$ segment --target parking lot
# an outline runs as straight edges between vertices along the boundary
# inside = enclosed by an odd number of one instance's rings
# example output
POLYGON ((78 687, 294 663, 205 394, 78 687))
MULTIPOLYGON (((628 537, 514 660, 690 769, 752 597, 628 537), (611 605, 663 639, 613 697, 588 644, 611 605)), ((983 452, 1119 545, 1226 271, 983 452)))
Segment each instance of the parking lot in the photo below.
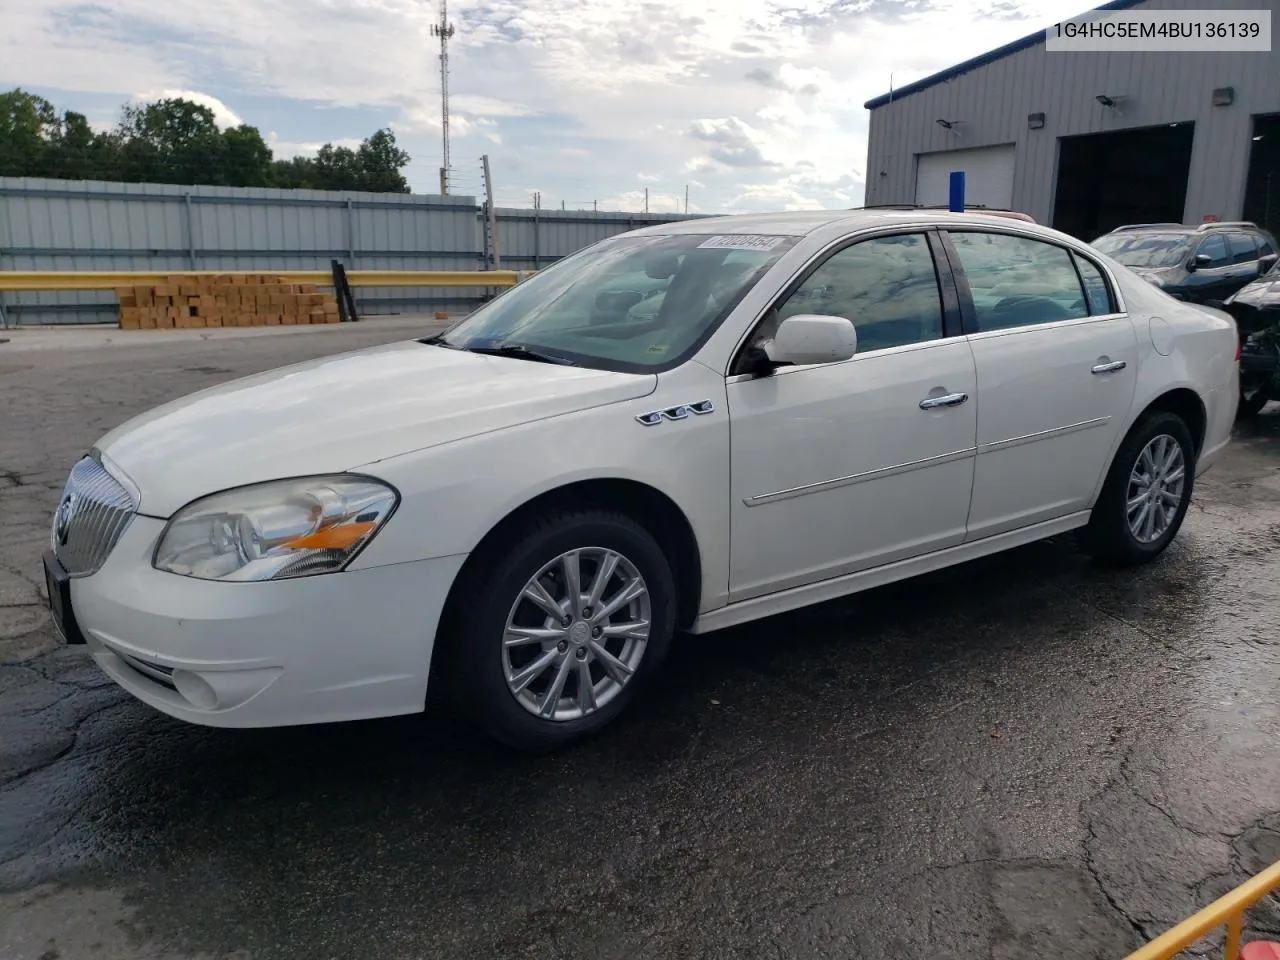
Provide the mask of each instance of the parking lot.
MULTIPOLYGON (((1280 414, 1243 427, 1226 459, 1202 480, 1181 536, 1160 562, 1134 573, 1093 568, 1066 537, 804 612, 677 643, 662 690, 587 745, 537 760, 508 755, 442 714, 277 731, 217 731, 180 724, 125 696, 96 671, 81 648, 56 647, 41 596, 39 556, 68 466, 100 435, 129 416, 180 394, 283 363, 413 335, 429 326, 377 321, 269 336, 157 337, 133 345, 77 334, 33 347, 24 330, 0 346, 0 959, 103 958, 865 958, 1118 958, 1280 856, 1280 414)), ((1280 931, 1280 913, 1258 910, 1261 930, 1280 931)))

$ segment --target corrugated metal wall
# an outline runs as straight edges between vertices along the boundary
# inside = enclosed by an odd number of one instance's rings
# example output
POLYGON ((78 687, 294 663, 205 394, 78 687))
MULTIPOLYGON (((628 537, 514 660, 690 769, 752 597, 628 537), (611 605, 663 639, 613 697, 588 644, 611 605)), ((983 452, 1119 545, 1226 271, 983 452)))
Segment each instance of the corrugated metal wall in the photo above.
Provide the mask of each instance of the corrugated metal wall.
MULTIPOLYGON (((349 269, 482 270, 485 252, 480 208, 474 197, 385 194, 0 178, 0 270, 155 270, 179 272, 188 269, 264 272, 275 270, 327 269, 335 258, 349 269)), ((499 251, 504 268, 534 269, 614 234, 645 225, 683 219, 677 216, 497 209, 499 251)), ((117 319, 114 296, 103 292, 32 292, 4 295, 3 306, 10 323, 113 322, 117 319)), ((464 309, 484 294, 482 290, 364 289, 355 292, 361 314, 422 312, 464 309)))
MULTIPOLYGON (((866 193, 866 204, 913 203, 918 154, 1007 143, 1018 146, 1012 202, 1044 224, 1051 222, 1060 137, 1189 121, 1196 122, 1184 220, 1194 224, 1210 213, 1229 220, 1241 216, 1254 115, 1280 112, 1280 49, 1268 53, 1048 52, 1041 43, 871 110, 866 193), (1234 86, 1235 103, 1215 108, 1210 101, 1213 89, 1234 86), (1106 108, 1094 99, 1101 94, 1126 97, 1120 109, 1106 108), (1028 114, 1046 113, 1044 128, 1028 129, 1028 114), (935 122, 939 118, 961 123, 947 131, 935 122)), ((1146 0, 1133 10, 1203 10, 1219 5, 1202 0, 1146 0)), ((1271 9, 1273 31, 1280 27, 1280 0, 1231 0, 1235 9, 1271 9)))

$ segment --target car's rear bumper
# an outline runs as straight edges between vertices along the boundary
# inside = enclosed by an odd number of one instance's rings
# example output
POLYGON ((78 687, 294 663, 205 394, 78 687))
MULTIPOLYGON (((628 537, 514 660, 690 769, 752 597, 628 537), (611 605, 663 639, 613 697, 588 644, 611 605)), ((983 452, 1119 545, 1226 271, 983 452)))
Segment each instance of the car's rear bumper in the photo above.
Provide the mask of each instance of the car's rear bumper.
POLYGON ((164 523, 137 516, 99 572, 70 582, 73 613, 95 660, 108 675, 137 698, 170 715, 199 724, 226 727, 265 727, 347 720, 409 713, 422 710, 437 623, 451 585, 464 557, 452 557, 265 583, 227 583, 196 580, 158 571, 151 566, 151 552, 164 523))

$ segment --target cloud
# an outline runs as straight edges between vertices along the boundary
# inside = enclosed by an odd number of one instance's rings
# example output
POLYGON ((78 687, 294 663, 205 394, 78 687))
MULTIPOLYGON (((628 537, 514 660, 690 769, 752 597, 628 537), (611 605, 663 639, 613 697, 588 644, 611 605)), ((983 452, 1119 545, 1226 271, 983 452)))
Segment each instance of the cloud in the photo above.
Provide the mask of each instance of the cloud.
MULTIPOLYGON (((489 154, 498 184, 538 184, 548 208, 576 197, 631 197, 638 181, 657 195, 683 198, 685 180, 700 181, 691 198, 703 211, 859 203, 869 120, 862 101, 915 80, 1087 8, 1083 0, 703 0, 695 8, 689 0, 452 0, 449 9, 457 30, 450 47, 453 155, 460 176, 475 177, 480 154, 489 154)), ((166 0, 44 0, 9 4, 0 36, 0 83, 38 89, 65 110, 104 93, 126 99, 138 91, 195 91, 217 103, 219 123, 243 120, 278 132, 278 153, 362 137, 389 123, 414 159, 407 171, 415 190, 430 191, 437 183, 440 152, 438 44, 429 33, 438 8, 417 0, 166 0), (324 52, 342 50, 340 67, 324 52)))
POLYGON ((686 132, 686 136, 711 144, 707 155, 709 159, 728 167, 763 167, 772 165, 764 156, 757 141, 759 135, 747 124, 736 116, 719 119, 700 119, 693 122, 686 132))
POLYGON ((166 99, 183 99, 209 108, 213 113, 215 123, 222 129, 238 126, 244 123, 240 115, 234 111, 221 100, 211 95, 197 91, 180 89, 164 89, 159 91, 136 94, 133 99, 138 102, 145 102, 166 99))
POLYGON ((781 82, 771 71, 761 67, 757 67, 747 72, 744 77, 748 80, 770 89, 786 89, 786 85, 781 82))
MULTIPOLYGON (((290 141, 280 139, 275 131, 271 131, 264 137, 265 141, 277 159, 288 159, 294 157, 314 157, 325 143, 316 141, 290 141)), ((339 138, 329 142, 335 147, 344 147, 354 150, 359 149, 362 140, 354 138, 339 138)))

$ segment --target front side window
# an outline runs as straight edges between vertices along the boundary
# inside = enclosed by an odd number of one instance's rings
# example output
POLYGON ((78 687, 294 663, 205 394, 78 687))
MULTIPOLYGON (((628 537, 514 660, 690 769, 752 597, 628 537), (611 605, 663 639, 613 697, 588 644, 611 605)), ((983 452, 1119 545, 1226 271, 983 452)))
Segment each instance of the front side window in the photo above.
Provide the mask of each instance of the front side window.
POLYGON ((1050 243, 1011 235, 975 232, 949 232, 971 293, 978 332, 998 330, 1088 317, 1092 314, 1069 250, 1050 243))
POLYGON ((1203 269, 1212 269, 1228 265, 1230 261, 1230 254, 1224 237, 1220 234, 1211 236, 1203 241, 1197 251, 1197 256, 1205 256, 1209 257, 1209 262, 1203 265, 1203 269))
POLYGON ((626 372, 644 372, 673 366, 688 358, 759 279, 795 241, 794 237, 733 235, 681 234, 662 236, 620 236, 592 246, 549 267, 484 306, 431 343, 458 349, 546 359, 626 372))
POLYGON ((1141 234, 1118 233, 1105 235, 1094 240, 1091 246, 1125 266, 1133 268, 1162 268, 1175 267, 1187 261, 1191 257, 1192 239, 1186 234, 1141 234))
POLYGON ((771 336, 781 320, 801 313, 843 317, 853 322, 858 334, 857 353, 940 339, 943 335, 943 312, 936 269, 926 237, 922 234, 906 234, 873 238, 853 244, 831 255, 776 305, 756 339, 757 343, 771 336))

